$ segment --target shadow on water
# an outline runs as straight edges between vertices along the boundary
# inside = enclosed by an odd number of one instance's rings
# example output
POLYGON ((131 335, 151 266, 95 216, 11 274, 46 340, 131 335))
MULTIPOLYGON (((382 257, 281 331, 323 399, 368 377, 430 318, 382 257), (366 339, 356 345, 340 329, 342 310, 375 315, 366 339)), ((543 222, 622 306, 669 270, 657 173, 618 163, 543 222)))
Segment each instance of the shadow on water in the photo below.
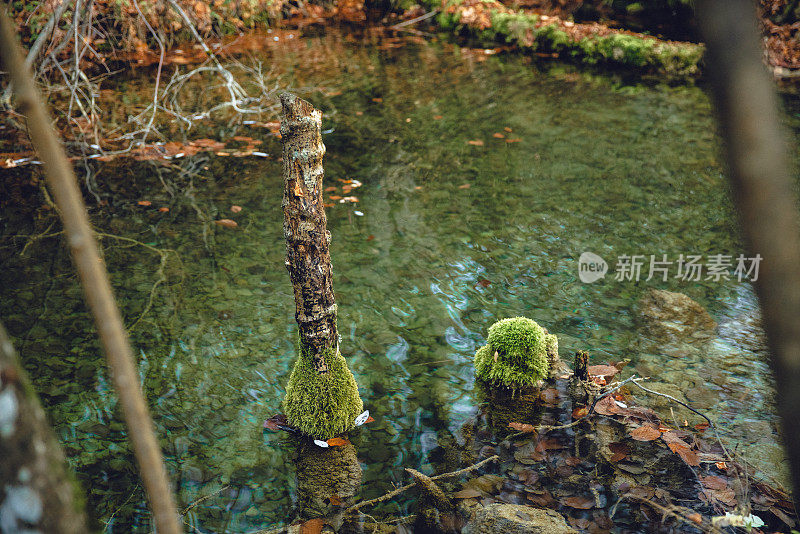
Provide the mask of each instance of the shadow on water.
MULTIPOLYGON (((360 432, 347 455, 354 474, 363 472, 360 497, 372 498, 404 482, 403 466, 429 472, 445 470, 463 425, 477 413, 472 357, 494 320, 517 315, 531 316, 559 336, 562 355, 587 348, 597 363, 629 358, 644 371, 672 384, 721 423, 726 434, 755 457, 779 457, 762 347, 746 343, 756 308, 750 285, 735 280, 665 281, 618 281, 611 275, 590 285, 577 280, 577 258, 586 250, 604 257, 612 270, 620 255, 738 254, 740 247, 720 168, 710 104, 700 89, 628 85, 558 64, 540 70, 521 57, 500 57, 437 43, 362 42, 334 33, 266 49, 257 58, 274 66, 284 85, 298 88, 324 112, 326 186, 332 187, 328 215, 342 346, 375 422, 360 432), (640 335, 635 318, 637 303, 650 287, 683 292, 701 303, 733 333, 715 340, 711 348, 665 347, 640 335), (342 179, 364 183, 345 195, 342 179), (350 194, 359 202, 338 202, 350 194)), ((297 479, 290 448, 275 434, 262 433, 261 422, 278 411, 295 350, 294 296, 283 263, 280 144, 267 130, 220 121, 203 125, 196 135, 225 140, 237 134, 263 139, 267 159, 199 155, 167 166, 126 160, 97 165, 96 194, 109 205, 93 207, 91 213, 140 362, 140 371, 187 523, 200 532, 246 532, 294 519, 307 491, 297 479), (221 218, 236 220, 237 229, 213 224, 221 218)), ((149 532, 147 512, 108 378, 76 280, 51 213, 37 205, 37 190, 13 185, 5 182, 8 215, 0 228, 0 316, 12 334, 95 510, 110 532, 149 532)), ((149 76, 119 82, 132 99, 148 99, 149 76)), ((408 513, 408 499, 404 497, 381 506, 379 512, 408 513)), ((26 178, 24 168, 8 175, 26 178)))

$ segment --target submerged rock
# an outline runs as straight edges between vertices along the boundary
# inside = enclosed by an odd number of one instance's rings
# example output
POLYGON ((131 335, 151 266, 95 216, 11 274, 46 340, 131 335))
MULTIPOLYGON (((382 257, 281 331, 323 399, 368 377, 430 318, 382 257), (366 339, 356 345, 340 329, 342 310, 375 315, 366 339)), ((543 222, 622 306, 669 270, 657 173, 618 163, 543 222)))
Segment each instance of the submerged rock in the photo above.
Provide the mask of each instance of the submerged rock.
POLYGON ((639 306, 639 316, 649 334, 663 340, 678 340, 707 339, 713 336, 717 324, 703 307, 685 294, 661 290, 652 289, 641 300, 639 306))
POLYGON ((498 533, 511 534, 529 534, 533 533, 548 534, 570 534, 579 532, 567 524, 565 518, 554 510, 534 508, 530 506, 496 503, 477 510, 473 518, 466 526, 463 531, 467 534, 494 534, 498 533))

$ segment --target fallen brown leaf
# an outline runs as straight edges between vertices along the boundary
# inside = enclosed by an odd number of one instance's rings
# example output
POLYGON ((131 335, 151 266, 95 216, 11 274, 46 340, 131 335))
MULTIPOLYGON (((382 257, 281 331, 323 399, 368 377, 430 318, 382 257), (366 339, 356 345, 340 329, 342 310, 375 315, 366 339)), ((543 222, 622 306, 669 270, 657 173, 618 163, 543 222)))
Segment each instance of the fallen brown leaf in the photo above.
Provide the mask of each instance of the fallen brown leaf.
POLYGON ((563 505, 573 508, 580 509, 584 509, 584 510, 593 508, 595 504, 595 500, 589 497, 575 496, 567 497, 560 500, 563 505))
POLYGON ((657 429, 652 426, 648 425, 642 425, 632 430, 630 434, 632 438, 638 441, 652 441, 657 439, 661 436, 661 432, 657 429))

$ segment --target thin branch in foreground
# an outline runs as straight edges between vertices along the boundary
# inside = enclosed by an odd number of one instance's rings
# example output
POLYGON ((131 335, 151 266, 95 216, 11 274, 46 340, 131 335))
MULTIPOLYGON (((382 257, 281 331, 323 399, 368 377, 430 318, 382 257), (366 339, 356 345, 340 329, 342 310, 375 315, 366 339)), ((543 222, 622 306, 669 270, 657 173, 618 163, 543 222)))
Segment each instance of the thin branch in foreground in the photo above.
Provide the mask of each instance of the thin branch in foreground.
POLYGON ((29 134, 36 150, 43 161, 46 181, 52 190, 63 221, 68 244, 81 280, 88 306, 93 315, 123 411, 128 432, 150 502, 155 527, 160 534, 177 534, 181 532, 176 508, 154 427, 139 381, 134 355, 117 306, 106 270, 99 254, 97 242, 89 224, 88 215, 73 170, 52 126, 52 121, 33 80, 30 69, 26 68, 13 26, 5 11, 0 8, 0 62, 13 82, 20 110, 28 117, 29 134))

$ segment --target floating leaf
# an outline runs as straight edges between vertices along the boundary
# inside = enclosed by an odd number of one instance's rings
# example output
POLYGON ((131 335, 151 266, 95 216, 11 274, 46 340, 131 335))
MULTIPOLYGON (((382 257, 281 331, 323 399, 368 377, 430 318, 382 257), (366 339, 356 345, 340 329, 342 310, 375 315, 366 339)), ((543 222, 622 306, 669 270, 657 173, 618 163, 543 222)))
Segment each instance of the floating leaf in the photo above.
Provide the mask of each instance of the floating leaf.
POLYGON ((558 441, 558 439, 553 437, 547 437, 540 440, 536 445, 536 450, 540 451, 561 449, 567 446, 558 441))
POLYGON ((520 432, 531 433, 537 431, 533 425, 515 422, 511 422, 507 425, 511 428, 520 432))
POLYGON ((598 414, 603 415, 609 416, 619 414, 623 412, 616 404, 614 400, 610 396, 606 396, 596 403, 595 410, 598 414))
POLYGON ((337 195, 331 195, 330 198, 332 200, 338 200, 342 199, 342 197, 337 195))
POLYGON ((559 396, 558 391, 554 388, 547 388, 540 392, 539 398, 545 403, 552 405, 556 403, 559 396))
POLYGON ((327 440, 327 445, 331 446, 331 447, 348 445, 346 444, 350 443, 347 439, 339 437, 335 437, 327 440))
POLYGON ((484 141, 479 139, 475 139, 477 140, 470 140, 466 142, 470 145, 477 146, 484 146, 484 141))
POLYGON ((509 133, 513 132, 513 130, 509 127, 504 127, 504 130, 509 133))
POLYGON ((279 431, 279 424, 286 422, 286 416, 282 414, 278 414, 264 421, 263 428, 267 429, 271 431, 279 431))
POLYGON ((527 496, 528 500, 529 500, 538 506, 545 508, 548 508, 555 504, 556 502, 552 495, 548 491, 544 491, 544 493, 540 494, 533 494, 529 493, 527 496))
POLYGON ((165 213, 170 211, 168 207, 161 207, 157 210, 160 212, 165 213))
POLYGON ((609 365, 599 364, 601 365, 592 365, 587 368, 589 375, 596 376, 600 376, 607 379, 611 378, 616 375, 619 371, 615 366, 609 365))
POLYGON ((505 135, 501 133, 497 132, 492 134, 494 138, 503 139, 505 138, 505 135))
POLYGON ((137 204, 140 206, 151 206, 152 202, 147 200, 142 200, 137 202, 137 204))
POLYGON ((661 437, 661 432, 657 429, 652 426, 648 425, 642 425, 632 430, 630 434, 632 438, 638 441, 652 441, 661 437))
POLYGON ((573 420, 574 419, 580 419, 588 415, 589 411, 588 407, 584 406, 583 407, 579 407, 574 409, 572 413, 573 420))
POLYGON ((214 221, 215 224, 228 228, 234 228, 238 227, 238 223, 236 221, 229 219, 222 219, 214 221))
POLYGON ((571 497, 567 497, 560 500, 563 505, 573 508, 586 510, 595 507, 595 502, 594 498, 578 496, 573 496, 571 497))
POLYGON ((299 530, 300 534, 320 534, 324 525, 324 518, 316 518, 305 522, 301 524, 299 530))
POLYGON ((232 205, 229 210, 233 213, 237 213, 241 212, 243 208, 240 206, 236 205, 232 205))
POLYGON ((693 451, 684 446, 677 443, 668 443, 668 447, 674 452, 679 455, 684 462, 688 465, 693 466, 699 466, 700 462, 696 452, 693 451))

